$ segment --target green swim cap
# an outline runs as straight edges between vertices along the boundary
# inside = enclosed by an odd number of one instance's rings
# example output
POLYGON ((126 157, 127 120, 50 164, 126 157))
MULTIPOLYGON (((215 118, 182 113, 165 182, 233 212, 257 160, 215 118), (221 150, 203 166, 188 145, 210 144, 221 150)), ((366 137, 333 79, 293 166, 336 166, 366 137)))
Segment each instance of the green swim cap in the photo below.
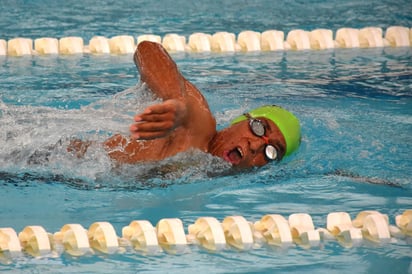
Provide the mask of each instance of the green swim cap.
MULTIPOLYGON (((260 107, 248 112, 250 116, 254 118, 263 117, 268 119, 272 121, 277 125, 284 137, 286 142, 286 149, 285 156, 289 155, 298 148, 300 144, 301 136, 299 120, 290 112, 278 106, 272 105, 269 105, 260 107)), ((231 121, 232 125, 242 121, 247 120, 247 118, 244 114, 231 121)))

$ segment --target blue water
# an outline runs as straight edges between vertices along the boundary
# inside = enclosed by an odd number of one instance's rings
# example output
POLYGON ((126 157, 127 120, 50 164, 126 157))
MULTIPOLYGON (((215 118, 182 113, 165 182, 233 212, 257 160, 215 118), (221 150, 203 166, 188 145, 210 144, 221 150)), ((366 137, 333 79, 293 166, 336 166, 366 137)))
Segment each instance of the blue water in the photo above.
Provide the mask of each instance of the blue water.
POLYGON ((410 27, 412 18, 410 0, 399 0, 395 2, 388 0, 350 1, 341 1, 337 0, 325 1, 321 0, 305 1, 294 0, 287 3, 283 1, 255 0, 200 1, 190 2, 183 0, 163 0, 159 2, 138 1, 88 0, 79 1, 69 0, 63 3, 46 0, 2 0, 0 28, 2 32, 3 39, 9 39, 17 36, 38 37, 47 37, 80 36, 87 40, 96 35, 102 35, 108 37, 123 34, 155 33, 159 35, 170 33, 177 33, 187 36, 195 32, 201 32, 214 33, 218 31, 227 31, 237 33, 246 29, 261 31, 272 29, 282 30, 287 32, 293 29, 300 29, 310 30, 318 28, 325 28, 335 30, 344 27, 360 28, 370 26, 375 26, 384 28, 395 25, 410 27))
MULTIPOLYGON (((28 225, 42 225, 48 232, 56 232, 66 223, 79 223, 87 228, 95 221, 110 221, 120 236, 122 227, 137 219, 149 220, 155 225, 161 218, 176 217, 181 219, 186 227, 202 216, 212 216, 222 220, 229 215, 241 215, 253 223, 267 213, 278 213, 286 217, 293 213, 310 213, 316 227, 325 227, 327 213, 335 211, 347 211, 353 219, 361 210, 377 210, 389 215, 392 225, 395 216, 412 207, 411 156, 412 110, 412 48, 381 48, 320 51, 219 54, 214 53, 200 54, 181 53, 172 55, 184 75, 202 90, 217 120, 219 128, 226 127, 231 119, 246 110, 268 103, 280 104, 295 113, 302 122, 302 145, 297 153, 281 162, 240 174, 227 174, 228 166, 218 159, 198 152, 185 153, 157 164, 126 166, 116 169, 99 146, 93 146, 85 159, 75 159, 66 153, 64 148, 71 136, 100 141, 115 132, 126 133, 133 114, 152 102, 142 87, 136 86, 139 79, 131 55, 113 56, 90 56, 0 57, 0 183, 2 198, 0 209, 0 227, 12 227, 18 232, 28 225), (33 155, 44 155, 45 151, 50 153, 46 162, 34 162, 33 155)), ((99 1, 66 1, 58 4, 51 1, 1 1, 0 18, 1 40, 21 36, 32 38, 77 35, 89 40, 94 35, 112 36, 122 34, 136 35, 150 32, 161 35, 171 32, 187 35, 199 31, 212 33, 223 30, 236 33, 246 29, 261 31, 274 28, 285 31, 300 28, 304 29, 378 26, 384 28, 394 25, 411 26, 410 6, 407 0, 392 4, 381 1, 358 2, 354 1, 314 1, 310 4, 294 1, 288 4, 270 1, 232 1, 190 4, 184 1, 141 2, 99 1)), ((0 265, 0 270, 27 273, 153 272, 206 273, 250 272, 269 273, 407 273, 410 269, 412 249, 410 241, 401 240, 388 244, 375 246, 371 244, 346 249, 331 241, 320 248, 305 249, 294 247, 284 251, 264 247, 246 252, 228 250, 212 254, 193 246, 189 254, 147 257, 133 253, 106 256, 96 255, 76 259, 66 255, 56 258, 37 259, 26 256, 9 265, 0 265)))

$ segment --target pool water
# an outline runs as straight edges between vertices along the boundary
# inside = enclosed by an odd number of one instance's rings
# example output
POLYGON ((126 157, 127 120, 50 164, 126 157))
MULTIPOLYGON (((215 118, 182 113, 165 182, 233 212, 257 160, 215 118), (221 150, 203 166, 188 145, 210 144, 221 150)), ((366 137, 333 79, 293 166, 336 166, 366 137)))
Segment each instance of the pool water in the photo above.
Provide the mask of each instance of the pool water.
MULTIPOLYGON (((393 225, 395 216, 412 207, 411 156, 412 110, 412 48, 377 48, 372 49, 339 49, 320 51, 291 51, 223 54, 213 53, 172 53, 173 57, 184 75, 204 93, 221 129, 232 119, 247 110, 269 103, 281 105, 296 114, 302 125, 302 144, 297 153, 281 162, 243 173, 232 174, 226 162, 206 154, 191 151, 155 164, 115 167, 99 145, 92 146, 84 159, 77 159, 66 153, 65 147, 71 138, 102 141, 114 133, 126 133, 133 115, 154 101, 143 86, 138 85, 139 77, 130 55, 109 55, 0 57, 0 182, 2 197, 0 227, 12 227, 18 232, 28 225, 42 225, 48 232, 56 232, 66 223, 80 223, 86 228, 95 221, 109 221, 120 236, 122 227, 137 219, 149 220, 154 225, 162 218, 180 218, 186 227, 201 216, 213 216, 222 221, 226 216, 241 215, 253 223, 269 212, 286 216, 295 213, 310 213, 316 227, 325 227, 327 213, 346 210, 353 218, 362 210, 378 210, 388 215, 393 225)), ((154 3, 99 1, 99 5, 92 5, 90 1, 68 1, 58 8, 52 1, 7 1, 8 12, 0 11, 0 25, 5 39, 21 36, 33 38, 78 35, 86 40, 95 35, 107 36, 153 32, 160 35, 171 32, 187 35, 197 31, 213 33, 222 30, 238 33, 246 29, 261 31, 274 28, 286 31, 299 28, 305 29, 401 25, 410 27, 411 19, 406 0, 395 5, 379 1, 366 3, 329 1, 316 1, 310 6, 296 1, 271 5, 272 1, 249 1, 201 4, 178 1, 173 5, 166 0, 162 6, 154 3), (85 15, 83 5, 89 9, 85 15)), ((55 258, 33 258, 26 256, 15 261, 10 265, 0 265, 0 270, 25 273, 96 272, 124 272, 237 273, 241 272, 276 273, 326 272, 333 273, 406 273, 411 271, 411 240, 398 240, 384 245, 365 244, 359 247, 344 248, 335 242, 328 242, 318 248, 304 249, 298 246, 285 250, 263 247, 244 252, 229 249, 218 253, 211 253, 194 246, 186 254, 146 256, 131 252, 113 255, 100 254, 78 258, 65 255, 55 258)))

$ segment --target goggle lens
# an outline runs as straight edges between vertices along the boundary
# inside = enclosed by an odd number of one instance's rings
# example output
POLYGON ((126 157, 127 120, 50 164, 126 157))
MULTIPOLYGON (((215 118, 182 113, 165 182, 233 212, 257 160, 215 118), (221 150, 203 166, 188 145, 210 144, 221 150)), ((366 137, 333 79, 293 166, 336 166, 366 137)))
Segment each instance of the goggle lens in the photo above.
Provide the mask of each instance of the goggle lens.
POLYGON ((272 160, 276 160, 278 156, 278 154, 277 150, 274 146, 270 145, 266 145, 265 150, 265 155, 268 159, 272 160))
POLYGON ((261 137, 265 135, 265 128, 263 124, 260 120, 256 119, 251 119, 249 123, 251 130, 255 135, 261 137))
POLYGON ((278 156, 278 151, 274 145, 269 144, 268 139, 269 138, 265 137, 266 129, 262 121, 258 119, 253 118, 249 115, 245 115, 248 117, 249 121, 249 125, 251 130, 253 134, 264 139, 266 144, 265 149, 265 155, 267 159, 272 160, 276 160, 278 156))

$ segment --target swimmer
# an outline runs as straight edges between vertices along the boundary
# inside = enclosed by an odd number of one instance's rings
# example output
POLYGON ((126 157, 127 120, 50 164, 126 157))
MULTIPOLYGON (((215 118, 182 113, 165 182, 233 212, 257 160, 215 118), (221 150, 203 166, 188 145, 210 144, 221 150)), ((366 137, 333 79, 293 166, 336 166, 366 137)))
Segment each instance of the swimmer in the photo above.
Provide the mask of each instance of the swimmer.
MULTIPOLYGON (((300 143, 300 127, 298 119, 291 113, 281 107, 269 105, 252 110, 234 119, 229 127, 220 131, 216 131, 216 121, 209 108, 207 101, 198 89, 181 74, 175 63, 165 49, 158 43, 144 41, 139 44, 134 55, 134 61, 140 74, 141 80, 163 102, 147 107, 143 112, 136 115, 133 122, 130 126, 130 136, 114 135, 105 142, 104 146, 111 158, 120 163, 132 164, 144 161, 157 161, 191 149, 198 149, 202 151, 222 158, 234 166, 241 168, 257 167, 262 166, 272 161, 278 161, 295 151, 300 143)), ((87 150, 87 145, 77 143, 67 150, 82 154, 87 150)))

